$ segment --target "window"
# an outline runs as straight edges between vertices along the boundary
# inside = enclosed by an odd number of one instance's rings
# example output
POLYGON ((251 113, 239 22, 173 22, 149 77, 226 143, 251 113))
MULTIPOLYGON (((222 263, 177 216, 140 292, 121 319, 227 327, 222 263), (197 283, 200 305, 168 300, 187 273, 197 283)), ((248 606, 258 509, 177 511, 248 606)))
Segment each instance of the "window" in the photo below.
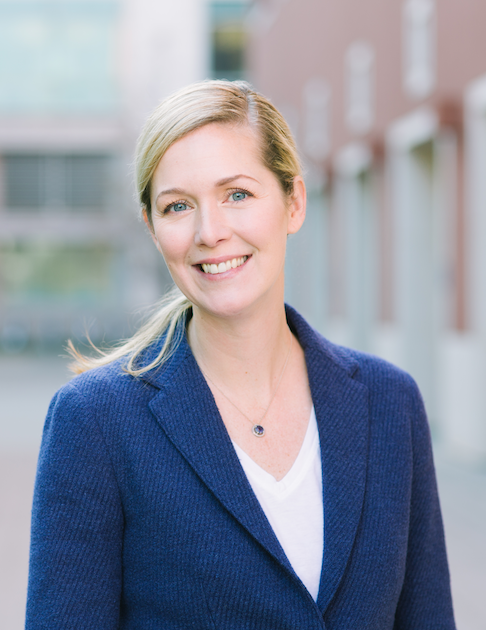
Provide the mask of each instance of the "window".
POLYGON ((38 157, 30 156, 6 156, 4 160, 6 196, 6 206, 14 208, 22 207, 29 208, 36 208, 42 205, 41 199, 44 197, 43 175, 41 162, 38 157))
POLYGON ((355 42, 348 49, 345 60, 346 84, 346 122, 350 131, 357 134, 364 134, 371 130, 373 122, 373 79, 374 53, 370 45, 364 42, 355 42))
POLYGON ((433 0, 406 0, 403 11, 403 49, 404 83, 405 92, 412 98, 419 99, 426 97, 432 92, 435 82, 435 65, 436 61, 435 48, 435 8, 433 0))
POLYGON ((116 251, 106 243, 86 244, 69 243, 64 245, 48 242, 21 242, 0 245, 0 284, 2 288, 2 299, 9 305, 33 303, 40 304, 53 300, 90 305, 113 300, 113 293, 116 287, 115 278, 116 251))
POLYGON ((58 210, 62 209, 85 210, 100 210, 106 207, 107 199, 109 157, 100 155, 4 155, 5 203, 8 210, 58 210))
POLYGON ((214 2, 211 6, 211 22, 212 26, 211 45, 211 72, 213 78, 233 80, 243 79, 245 71, 245 52, 247 37, 244 21, 244 17, 246 12, 247 2, 243 1, 235 1, 231 2, 214 2))
POLYGON ((116 60, 117 56, 119 19, 122 3, 118 0, 79 1, 53 0, 19 1, 0 1, 0 111, 5 115, 74 114, 113 114, 120 106, 120 91, 116 60))

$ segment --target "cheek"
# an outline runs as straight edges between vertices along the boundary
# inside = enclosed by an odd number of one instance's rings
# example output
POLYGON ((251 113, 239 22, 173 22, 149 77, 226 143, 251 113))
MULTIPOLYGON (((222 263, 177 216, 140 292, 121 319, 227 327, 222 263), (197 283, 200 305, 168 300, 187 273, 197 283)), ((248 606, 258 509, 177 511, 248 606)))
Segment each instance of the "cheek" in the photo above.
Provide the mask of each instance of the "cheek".
POLYGON ((261 215, 257 231, 260 233, 262 240, 270 240, 275 246, 279 246, 282 243, 286 242, 286 238, 288 231, 288 216, 285 208, 280 207, 269 209, 269 211, 261 215))
POLYGON ((158 244, 158 249, 163 256, 168 266, 171 266, 184 259, 187 254, 191 241, 190 234, 181 221, 173 224, 167 223, 163 225, 155 225, 155 234, 158 244))
POLYGON ((245 228, 250 234, 251 230, 255 235, 259 235, 263 238, 267 237, 272 232, 276 237, 283 232, 286 233, 289 220, 289 213, 287 207, 280 203, 274 204, 266 204, 260 207, 254 212, 253 211, 241 225, 245 224, 245 228))

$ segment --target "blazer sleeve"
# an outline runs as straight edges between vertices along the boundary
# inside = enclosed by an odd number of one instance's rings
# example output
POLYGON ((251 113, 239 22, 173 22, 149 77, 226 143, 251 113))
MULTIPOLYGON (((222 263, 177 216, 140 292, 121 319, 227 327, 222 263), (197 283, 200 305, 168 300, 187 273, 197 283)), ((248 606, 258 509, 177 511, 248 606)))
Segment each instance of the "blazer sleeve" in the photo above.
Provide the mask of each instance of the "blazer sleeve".
POLYGON ((80 630, 97 629, 110 630, 118 628, 122 577, 121 566, 123 515, 118 487, 102 434, 84 397, 72 384, 68 384, 53 398, 47 415, 39 457, 33 504, 29 578, 26 620, 26 630, 80 630))
POLYGON ((396 612, 394 630, 455 630, 449 575, 444 536, 432 451, 430 432, 422 399, 417 386, 413 382, 413 407, 411 427, 413 450, 413 465, 408 546, 405 577, 396 612))

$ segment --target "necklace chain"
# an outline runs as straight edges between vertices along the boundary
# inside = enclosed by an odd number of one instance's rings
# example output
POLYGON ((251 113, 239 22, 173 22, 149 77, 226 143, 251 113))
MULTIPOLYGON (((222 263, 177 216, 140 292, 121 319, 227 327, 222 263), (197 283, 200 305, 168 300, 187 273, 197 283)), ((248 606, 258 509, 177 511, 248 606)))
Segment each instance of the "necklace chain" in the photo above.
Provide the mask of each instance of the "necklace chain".
POLYGON ((278 381, 277 385, 269 403, 263 414, 256 424, 252 419, 247 416, 220 388, 207 374, 204 370, 201 370, 206 379, 221 393, 232 406, 252 424, 252 432, 255 437, 264 437, 265 433, 265 430, 261 423, 266 416, 276 396, 289 360, 292 344, 292 334, 289 330, 290 334, 290 341, 289 348, 285 362, 278 381))

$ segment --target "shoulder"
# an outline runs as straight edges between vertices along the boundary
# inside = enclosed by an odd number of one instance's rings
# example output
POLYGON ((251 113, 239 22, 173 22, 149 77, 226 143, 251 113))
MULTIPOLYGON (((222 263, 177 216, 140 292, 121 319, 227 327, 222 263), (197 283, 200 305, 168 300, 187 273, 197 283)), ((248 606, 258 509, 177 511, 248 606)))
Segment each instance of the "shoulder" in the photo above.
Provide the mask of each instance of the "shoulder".
POLYGON ((104 366, 93 368, 75 376, 58 391, 57 395, 61 397, 72 395, 78 395, 82 397, 89 397, 103 393, 107 395, 115 395, 124 391, 127 387, 131 387, 134 379, 123 370, 123 365, 121 361, 117 360, 104 366))
MULTIPOLYGON (((147 412, 148 405, 161 388, 174 376, 178 367, 187 355, 187 348, 184 339, 176 345, 164 363, 144 372, 139 376, 128 373, 125 367, 128 361, 128 355, 102 366, 88 370, 74 377, 58 391, 52 399, 50 411, 58 412, 62 410, 68 413, 76 409, 77 416, 83 413, 87 416, 98 418, 101 424, 105 425, 113 418, 129 414, 138 416, 147 412)), ((157 338, 139 354, 136 363, 138 367, 147 366, 158 356, 164 341, 164 336, 157 338)))
POLYGON ((404 414, 410 418, 423 414, 423 403, 420 391, 415 381, 411 375, 402 369, 383 359, 374 355, 334 344, 321 336, 321 344, 329 358, 346 371, 353 380, 363 385, 368 390, 370 409, 376 411, 381 408, 387 415, 396 415, 399 410, 400 415, 404 414))
POLYGON ((410 374, 398 367, 379 357, 352 349, 333 344, 326 339, 322 338, 322 342, 329 353, 337 363, 343 363, 347 366, 354 365, 350 375, 354 381, 359 383, 367 389, 370 418, 376 424, 392 425, 396 430, 400 423, 416 437, 420 436, 429 442, 429 430, 424 403, 418 385, 410 374))
POLYGON ((352 377, 356 380, 362 383, 371 390, 379 389, 385 391, 390 388, 402 390, 410 394, 418 394, 418 388, 416 382, 409 373, 384 359, 372 354, 337 345, 330 342, 324 338, 325 345, 330 348, 333 356, 340 360, 344 360, 348 364, 353 364, 352 377))
POLYGON ((50 413, 56 416, 67 416, 71 418, 92 417, 97 417, 105 421, 110 417, 128 412, 153 392, 153 388, 149 384, 126 373, 123 368, 123 361, 117 360, 105 366, 94 368, 74 377, 56 392, 51 402, 50 413))
POLYGON ((347 348, 338 347, 338 351, 346 355, 349 360, 355 360, 356 367, 353 376, 354 380, 365 386, 368 390, 370 409, 373 416, 393 418, 397 421, 399 417, 405 419, 406 423, 412 426, 417 422, 426 425, 426 415, 422 396, 416 382, 409 373, 383 359, 373 355, 347 348))
POLYGON ((367 388, 372 396, 379 396, 383 398, 390 396, 396 399, 403 397, 420 405, 421 401, 420 392, 413 378, 405 371, 380 357, 336 344, 327 339, 307 323, 303 317, 290 307, 287 307, 287 313, 290 324, 296 333, 306 354, 308 368, 329 373, 336 375, 340 374, 342 379, 351 378, 367 388))

